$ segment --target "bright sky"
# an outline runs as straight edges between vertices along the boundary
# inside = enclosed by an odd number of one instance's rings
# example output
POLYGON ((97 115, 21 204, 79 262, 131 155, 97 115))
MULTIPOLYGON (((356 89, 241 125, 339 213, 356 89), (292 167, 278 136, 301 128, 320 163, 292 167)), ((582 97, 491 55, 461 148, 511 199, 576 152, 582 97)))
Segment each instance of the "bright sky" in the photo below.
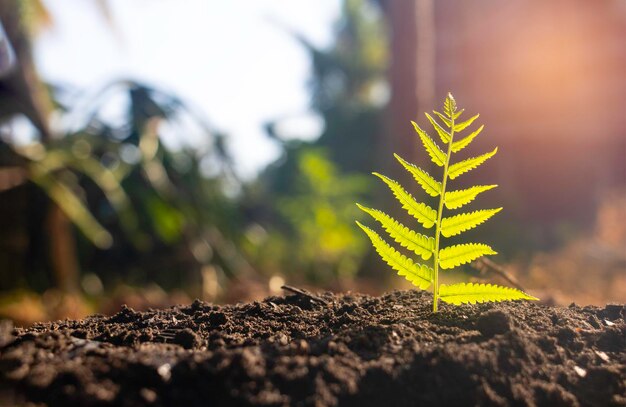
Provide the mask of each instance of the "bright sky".
MULTIPOLYGON (((278 21, 297 30, 318 46, 327 46, 332 38, 332 27, 340 12, 340 0, 184 0, 109 0, 115 29, 111 29, 97 8, 97 1, 73 0, 56 1, 46 0, 46 4, 53 17, 54 26, 38 38, 35 50, 37 63, 42 76, 51 83, 66 84, 87 90, 99 88, 114 79, 131 78, 150 83, 174 92, 197 107, 218 129, 231 135, 230 145, 240 174, 248 178, 278 156, 278 147, 263 133, 262 124, 271 119, 295 115, 306 115, 309 103, 307 83, 310 77, 310 62, 305 50, 272 21, 278 21)), ((300 129, 304 135, 316 132, 314 120, 302 120, 300 129)))

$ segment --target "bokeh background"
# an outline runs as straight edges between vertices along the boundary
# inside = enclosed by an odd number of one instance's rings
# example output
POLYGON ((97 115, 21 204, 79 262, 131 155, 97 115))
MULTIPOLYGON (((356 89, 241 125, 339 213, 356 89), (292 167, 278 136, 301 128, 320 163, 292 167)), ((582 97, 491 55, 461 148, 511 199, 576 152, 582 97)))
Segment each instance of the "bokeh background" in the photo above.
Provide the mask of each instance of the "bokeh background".
POLYGON ((438 108, 449 90, 462 108, 479 113, 486 129, 468 149, 471 155, 499 146, 499 154, 458 184, 495 183, 501 187, 480 196, 473 207, 503 206, 506 210, 470 234, 500 251, 491 263, 480 262, 448 274, 445 279, 489 281, 520 286, 551 304, 626 302, 626 0, 550 0, 471 1, 429 0, 204 1, 200 0, 1 0, 0 5, 0 316, 23 326, 44 320, 115 312, 124 302, 137 309, 189 302, 194 298, 220 303, 252 300, 281 293, 283 283, 311 289, 373 293, 409 287, 379 260, 353 221, 363 217, 354 202, 377 206, 408 222, 387 192, 369 173, 376 170, 399 180, 421 198, 427 199, 391 157, 394 151, 434 172, 418 143, 409 120, 428 126, 422 113, 438 108))

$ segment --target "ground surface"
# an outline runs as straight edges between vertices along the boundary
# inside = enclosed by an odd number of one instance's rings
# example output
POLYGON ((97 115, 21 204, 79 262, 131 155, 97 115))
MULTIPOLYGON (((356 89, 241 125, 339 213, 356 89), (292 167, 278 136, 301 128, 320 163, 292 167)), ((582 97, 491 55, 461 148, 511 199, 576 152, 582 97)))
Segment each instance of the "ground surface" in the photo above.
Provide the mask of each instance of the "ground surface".
POLYGON ((625 306, 552 308, 530 303, 510 303, 455 307, 443 305, 439 314, 431 314, 430 294, 404 290, 380 297, 324 294, 314 301, 302 294, 268 298, 261 302, 220 307, 197 301, 191 305, 139 313, 127 308, 112 317, 95 316, 79 321, 64 321, 11 331, 0 329, 0 405, 44 404, 57 406, 88 405, 159 405, 368 406, 463 405, 626 406, 626 311, 625 306))

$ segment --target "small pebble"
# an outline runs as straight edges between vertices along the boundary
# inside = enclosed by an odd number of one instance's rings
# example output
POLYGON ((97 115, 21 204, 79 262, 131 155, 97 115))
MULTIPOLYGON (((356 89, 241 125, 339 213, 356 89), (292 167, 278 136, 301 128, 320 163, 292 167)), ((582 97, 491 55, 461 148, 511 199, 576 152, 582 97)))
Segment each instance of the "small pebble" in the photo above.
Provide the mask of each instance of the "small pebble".
POLYGON ((280 334, 278 338, 278 342, 282 345, 287 345, 289 342, 289 340, 286 335, 280 334))
POLYGON ((306 352, 309 350, 309 346, 307 342, 304 340, 302 339, 298 341, 298 346, 299 350, 304 351, 302 352, 306 352))
POLYGON ((608 356, 605 352, 601 351, 595 351, 595 352, 603 361, 607 362, 609 361, 609 357, 608 356))
POLYGON ((574 366, 574 370, 579 376, 583 378, 587 375, 587 371, 584 369, 578 366, 574 366))
POLYGON ((150 404, 155 402, 157 398, 157 396, 156 392, 150 389, 146 388, 142 388, 140 391, 140 394, 145 401, 150 404))
POLYGON ((170 380, 171 376, 171 365, 168 363, 166 363, 162 365, 157 369, 157 372, 161 377, 166 382, 170 380))

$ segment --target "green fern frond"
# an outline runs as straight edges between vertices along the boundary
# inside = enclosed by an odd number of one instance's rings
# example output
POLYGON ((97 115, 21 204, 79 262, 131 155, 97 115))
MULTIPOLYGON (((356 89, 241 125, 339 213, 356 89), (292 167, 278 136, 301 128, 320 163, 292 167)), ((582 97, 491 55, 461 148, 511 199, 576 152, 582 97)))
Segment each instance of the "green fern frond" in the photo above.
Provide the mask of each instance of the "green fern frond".
POLYGON ((454 191, 446 192, 445 195, 445 205, 447 209, 456 209, 462 207, 462 206, 471 202, 475 199, 477 195, 481 193, 497 187, 497 185, 483 185, 481 186, 474 186, 466 189, 454 191))
POLYGON ((443 143, 448 144, 450 140, 450 134, 431 116, 427 113, 426 112, 426 116, 440 137, 443 143))
POLYGON ((442 284, 439 288, 440 298, 444 301, 456 305, 467 303, 471 304, 487 302, 498 302, 508 300, 537 300, 539 299, 519 290, 512 288, 488 284, 460 283, 451 285, 442 284))
POLYGON ((459 176, 477 167, 493 156, 497 153, 498 148, 496 147, 493 151, 484 154, 477 157, 470 158, 462 161, 458 163, 451 165, 448 170, 448 177, 453 180, 459 176))
POLYGON ((433 270, 429 267, 425 265, 415 263, 391 247, 375 232, 357 221, 357 225, 367 234, 377 252, 388 265, 398 272, 398 275, 403 276, 409 281, 421 289, 427 289, 431 283, 433 274, 433 270))
POLYGON ((432 256, 434 248, 434 238, 428 237, 411 230, 388 215, 381 211, 363 206, 357 203, 357 206, 381 224, 381 225, 397 243, 418 255, 424 260, 428 260, 432 256))
POLYGON ((497 209, 478 210, 473 212, 460 214, 450 217, 442 219, 440 231, 444 237, 449 237, 454 236, 471 229, 483 223, 497 213, 503 209, 501 208, 495 208, 497 209))
POLYGON ((433 284, 433 312, 437 312, 439 299, 454 304, 510 300, 538 300, 520 290, 488 284, 438 284, 439 269, 450 269, 475 260, 483 256, 497 254, 489 245, 478 243, 463 243, 442 248, 441 239, 454 236, 478 226, 499 212, 503 208, 485 209, 444 217, 444 209, 451 210, 457 209, 471 202, 480 194, 498 185, 479 185, 460 190, 447 191, 448 183, 463 174, 479 166, 498 152, 496 148, 490 152, 454 163, 450 162, 453 155, 466 147, 485 129, 482 125, 463 139, 455 141, 455 136, 475 122, 479 115, 474 116, 460 123, 455 122, 465 110, 459 110, 452 95, 448 94, 443 105, 443 113, 432 111, 439 121, 428 113, 425 115, 445 145, 446 154, 431 137, 413 121, 412 123, 432 161, 444 169, 440 182, 424 170, 394 154, 396 158, 428 195, 439 198, 438 210, 434 209, 424 203, 418 203, 398 182, 378 173, 372 173, 384 181, 405 210, 427 229, 435 226, 434 237, 425 236, 408 228, 383 212, 357 204, 359 208, 375 218, 396 242, 426 260, 432 259, 432 267, 414 262, 390 246, 375 232, 358 222, 358 226, 365 231, 377 252, 387 264, 418 287, 424 289, 433 284))
POLYGON ((430 157, 432 162, 439 166, 444 166, 446 158, 446 155, 430 137, 429 135, 414 122, 412 122, 413 125, 430 157))
POLYGON ((402 206, 410 215, 414 217, 427 229, 433 226, 437 218, 437 213, 434 209, 423 203, 419 203, 405 190, 395 181, 379 173, 372 173, 375 175, 386 183, 402 206))
POLYGON ((470 144, 476 136, 480 134, 480 132, 484 129, 484 125, 481 125, 480 127, 469 135, 462 139, 458 141, 452 143, 451 150, 452 148, 452 152, 456 153, 460 151, 470 144))
POLYGON ((491 247, 485 244, 473 243, 467 243, 465 244, 453 245, 440 250, 439 255, 439 264, 442 269, 450 269, 468 263, 486 255, 491 255, 498 254, 491 247))
POLYGON ((427 193, 431 196, 435 197, 439 195, 441 191, 441 183, 437 181, 425 171, 401 158, 398 154, 394 154, 394 156, 401 164, 405 169, 411 173, 414 178, 424 190, 427 193))
POLYGON ((456 132, 460 132, 462 131, 471 125, 479 116, 479 114, 478 114, 465 121, 461 123, 457 124, 454 125, 454 131, 456 132))

